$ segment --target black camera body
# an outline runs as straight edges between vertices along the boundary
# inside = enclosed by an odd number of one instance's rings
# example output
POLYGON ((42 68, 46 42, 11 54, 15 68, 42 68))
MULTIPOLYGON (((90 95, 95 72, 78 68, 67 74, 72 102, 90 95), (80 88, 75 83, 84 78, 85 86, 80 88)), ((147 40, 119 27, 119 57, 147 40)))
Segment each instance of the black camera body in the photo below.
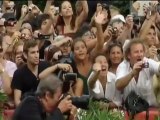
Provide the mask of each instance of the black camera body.
POLYGON ((63 82, 62 93, 63 93, 65 94, 69 92, 70 86, 74 86, 76 82, 77 78, 77 74, 75 73, 64 73, 64 78, 63 82))
POLYGON ((49 40, 50 39, 50 35, 44 35, 40 33, 38 33, 38 39, 43 40, 49 40))
POLYGON ((142 68, 149 68, 149 63, 148 62, 144 62, 142 65, 142 68))
POLYGON ((88 109, 89 101, 90 98, 89 95, 84 95, 80 97, 71 97, 72 104, 78 108, 84 109, 88 109))
POLYGON ((118 30, 115 26, 113 29, 112 27, 112 33, 113 35, 117 35, 118 30))

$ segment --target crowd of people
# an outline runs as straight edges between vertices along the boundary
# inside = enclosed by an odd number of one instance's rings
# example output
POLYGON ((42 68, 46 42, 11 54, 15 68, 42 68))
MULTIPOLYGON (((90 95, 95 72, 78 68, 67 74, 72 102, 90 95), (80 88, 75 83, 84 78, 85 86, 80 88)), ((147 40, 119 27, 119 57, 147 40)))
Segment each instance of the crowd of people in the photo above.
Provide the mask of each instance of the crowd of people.
MULTIPOLYGON (((8 95, 8 109, 12 108, 15 109, 13 120, 43 120, 47 118, 57 120, 63 120, 65 112, 70 111, 67 119, 71 120, 75 120, 77 108, 72 102, 71 98, 86 95, 95 100, 102 102, 103 109, 123 108, 123 104, 128 95, 133 91, 148 102, 149 106, 155 107, 159 107, 160 103, 160 93, 159 89, 160 83, 159 79, 160 71, 160 66, 159 62, 160 58, 160 23, 159 4, 158 2, 150 3, 149 6, 143 6, 145 16, 142 17, 135 14, 122 15, 117 7, 101 2, 97 2, 96 10, 89 22, 87 22, 89 9, 88 2, 87 0, 77 0, 75 6, 75 11, 70 1, 63 0, 59 6, 55 6, 53 0, 47 0, 44 11, 40 10, 37 5, 33 4, 31 0, 28 1, 28 5, 22 5, 19 19, 16 17, 19 12, 16 11, 14 1, 4 0, 1 7, 0 20, 0 91, 8 95), (104 98, 107 102, 103 102, 104 98)), ((132 7, 136 10, 135 3, 132 7)))

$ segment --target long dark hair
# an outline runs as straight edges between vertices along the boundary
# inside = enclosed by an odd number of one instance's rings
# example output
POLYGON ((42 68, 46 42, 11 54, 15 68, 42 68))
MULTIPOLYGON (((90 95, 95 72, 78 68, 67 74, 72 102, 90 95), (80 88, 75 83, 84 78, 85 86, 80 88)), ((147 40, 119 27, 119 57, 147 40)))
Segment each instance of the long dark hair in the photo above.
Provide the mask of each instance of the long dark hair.
MULTIPOLYGON (((63 21, 63 16, 59 15, 56 26, 65 26, 64 19, 63 21)), ((72 6, 73 13, 70 25, 71 25, 71 26, 72 31, 75 27, 75 17, 73 8, 72 6)), ((67 1, 67 2, 71 3, 67 0, 66 0, 64 1, 63 1, 59 7, 60 12, 61 12, 62 6, 63 3, 67 1)))

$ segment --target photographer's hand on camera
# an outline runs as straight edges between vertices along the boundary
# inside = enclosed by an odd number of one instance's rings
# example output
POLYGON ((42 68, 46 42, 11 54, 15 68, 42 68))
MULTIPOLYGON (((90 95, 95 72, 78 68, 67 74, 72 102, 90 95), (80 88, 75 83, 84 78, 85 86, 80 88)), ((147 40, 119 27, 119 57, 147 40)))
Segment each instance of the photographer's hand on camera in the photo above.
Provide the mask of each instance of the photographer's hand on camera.
POLYGON ((113 30, 112 26, 107 26, 106 31, 105 29, 104 34, 105 42, 110 41, 112 37, 113 30))
POLYGON ((132 69, 133 76, 137 76, 142 69, 144 67, 142 67, 144 62, 143 61, 140 61, 136 62, 133 66, 133 71, 132 69))
POLYGON ((73 71, 71 66, 68 64, 63 63, 59 63, 58 65, 57 63, 57 69, 64 70, 62 71, 68 72, 72 72, 73 71))
POLYGON ((64 113, 72 109, 73 105, 72 104, 71 97, 72 96, 68 95, 66 97, 62 99, 58 105, 58 107, 62 113, 64 113))

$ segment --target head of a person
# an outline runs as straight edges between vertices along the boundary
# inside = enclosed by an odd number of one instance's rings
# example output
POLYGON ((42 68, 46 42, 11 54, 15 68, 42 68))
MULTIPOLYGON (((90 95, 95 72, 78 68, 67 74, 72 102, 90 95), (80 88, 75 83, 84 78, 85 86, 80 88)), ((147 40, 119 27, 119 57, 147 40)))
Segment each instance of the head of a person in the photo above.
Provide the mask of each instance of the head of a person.
POLYGON ((46 112, 53 112, 57 107, 62 95, 62 81, 57 77, 51 74, 49 75, 45 78, 42 80, 40 80, 40 82, 37 88, 36 93, 36 94, 42 103, 46 112))
POLYGON ((82 61, 86 59, 88 55, 88 51, 86 43, 80 38, 76 38, 76 40, 75 38, 72 46, 72 50, 74 54, 74 58, 79 61, 82 61))
POLYGON ((143 41, 137 38, 132 40, 126 45, 125 52, 125 59, 129 61, 131 64, 132 65, 134 65, 137 61, 142 60, 143 60, 145 53, 145 47, 143 41))
POLYGON ((64 17, 69 17, 73 15, 73 11, 71 3, 68 1, 66 0, 62 2, 60 6, 60 15, 64 17))
POLYGON ((156 31, 154 26, 152 25, 149 30, 146 36, 145 41, 148 46, 151 46, 156 44, 156 31))
MULTIPOLYGON (((70 54, 71 50, 71 42, 66 42, 68 43, 64 43, 60 46, 60 50, 62 54, 62 55, 66 56, 70 54)), ((55 39, 55 41, 59 41, 66 38, 64 37, 66 36, 57 36, 55 39)))
POLYGON ((98 63, 102 66, 101 67, 100 76, 106 76, 108 71, 108 62, 106 57, 104 56, 106 55, 100 54, 102 55, 98 55, 95 57, 95 61, 93 62, 98 63))
POLYGON ((32 33, 32 27, 31 22, 26 20, 27 21, 23 21, 21 26, 22 30, 24 28, 28 28, 32 33))
POLYGON ((12 35, 16 30, 16 25, 17 21, 14 14, 12 13, 6 13, 1 17, 5 19, 5 23, 4 23, 6 30, 6 32, 12 35))
POLYGON ((108 60, 110 68, 112 66, 118 65, 122 62, 123 58, 123 53, 122 44, 119 42, 112 42, 114 43, 110 43, 108 47, 108 51, 109 59, 108 60))
POLYGON ((21 38, 25 41, 26 40, 31 40, 33 36, 32 35, 32 31, 30 29, 26 28, 21 28, 20 30, 21 34, 21 38))
POLYGON ((58 12, 60 12, 59 15, 56 25, 59 26, 64 26, 65 24, 63 18, 70 18, 71 16, 71 21, 70 26, 71 24, 71 29, 74 29, 75 25, 75 18, 72 7, 71 3, 68 1, 66 0, 62 2, 59 8, 60 11, 58 12))
POLYGON ((74 38, 76 38, 81 37, 82 39, 82 40, 86 41, 91 40, 96 38, 96 36, 91 30, 90 26, 86 23, 85 22, 82 26, 82 27, 79 28, 75 34, 74 38))
POLYGON ((15 61, 15 57, 17 56, 21 56, 22 58, 23 54, 23 48, 24 42, 21 40, 19 40, 13 47, 13 61, 15 61))
POLYGON ((37 41, 33 40, 28 40, 30 41, 26 41, 24 44, 23 49, 24 56, 27 60, 27 64, 28 63, 32 65, 38 65, 39 63, 39 49, 37 41))
POLYGON ((14 13, 15 11, 15 5, 14 1, 8 1, 5 8, 6 13, 14 13))
POLYGON ((124 18, 120 19, 120 18, 115 18, 115 19, 112 19, 109 25, 112 26, 112 27, 115 31, 116 32, 116 37, 118 38, 119 36, 121 36, 122 33, 124 29, 124 20, 122 20, 124 18), (115 30, 116 29, 116 30, 115 30))
POLYGON ((53 34, 54 30, 53 23, 52 25, 52 20, 49 14, 41 14, 39 15, 38 15, 36 19, 38 21, 35 21, 37 25, 37 27, 40 31, 41 33, 45 35, 52 34, 53 34))

